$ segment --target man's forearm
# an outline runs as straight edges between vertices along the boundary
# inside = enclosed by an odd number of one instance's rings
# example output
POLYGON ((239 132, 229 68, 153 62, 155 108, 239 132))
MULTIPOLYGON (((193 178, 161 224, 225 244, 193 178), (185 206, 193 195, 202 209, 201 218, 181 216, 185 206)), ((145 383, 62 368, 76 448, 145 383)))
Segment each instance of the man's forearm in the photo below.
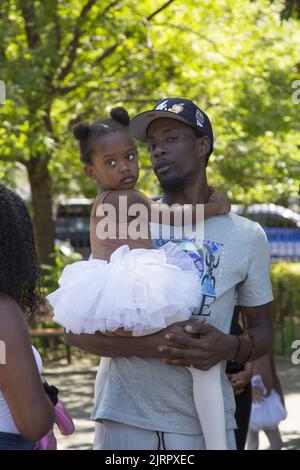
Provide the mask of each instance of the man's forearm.
MULTIPOLYGON (((249 326, 246 332, 249 334, 254 336, 255 340, 255 349, 254 354, 251 355, 251 361, 259 358, 263 356, 272 350, 273 340, 273 302, 269 303, 259 307, 243 307, 243 311, 248 321, 249 326)), ((247 350, 247 344, 245 348, 247 350)), ((247 351, 244 353, 247 354, 247 351)))
POLYGON ((67 345, 75 346, 89 353, 105 357, 118 357, 122 356, 124 357, 135 356, 149 358, 162 357, 162 354, 158 350, 159 343, 157 340, 157 335, 142 336, 138 337, 108 336, 100 333, 92 334, 81 334, 65 333, 65 341, 67 345))

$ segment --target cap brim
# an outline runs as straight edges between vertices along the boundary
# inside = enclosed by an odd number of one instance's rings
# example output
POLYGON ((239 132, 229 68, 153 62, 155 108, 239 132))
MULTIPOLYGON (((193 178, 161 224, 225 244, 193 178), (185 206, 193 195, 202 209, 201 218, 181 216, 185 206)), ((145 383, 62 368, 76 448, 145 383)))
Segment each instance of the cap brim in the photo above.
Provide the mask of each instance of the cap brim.
POLYGON ((190 123, 185 119, 175 113, 170 111, 156 110, 150 110, 152 111, 147 111, 139 114, 133 118, 130 123, 130 128, 133 135, 136 139, 142 142, 147 142, 147 131, 149 126, 154 120, 162 118, 170 118, 179 121, 183 122, 192 127, 190 123))

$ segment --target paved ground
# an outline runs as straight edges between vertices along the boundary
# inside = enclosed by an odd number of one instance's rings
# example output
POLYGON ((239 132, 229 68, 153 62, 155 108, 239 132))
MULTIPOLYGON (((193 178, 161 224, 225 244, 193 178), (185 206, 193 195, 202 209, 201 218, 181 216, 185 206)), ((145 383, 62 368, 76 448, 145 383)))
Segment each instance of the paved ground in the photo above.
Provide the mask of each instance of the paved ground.
MULTIPOLYGON (((56 434, 58 441, 58 446, 60 450, 77 449, 91 449, 93 436, 93 422, 89 420, 93 401, 93 385, 96 372, 98 366, 95 357, 86 355, 88 356, 78 358, 74 356, 72 365, 67 365, 65 360, 49 363, 44 370, 44 375, 48 382, 57 386, 60 390, 60 397, 66 405, 74 419, 76 430, 72 436, 66 437, 60 436, 58 428, 56 434)), ((277 360, 277 366, 278 374, 284 390, 288 415, 287 419, 280 424, 280 428, 284 444, 284 449, 300 449, 300 366, 292 366, 289 360, 277 360)), ((265 436, 261 435, 261 448, 264 449, 268 448, 268 442, 265 436)))

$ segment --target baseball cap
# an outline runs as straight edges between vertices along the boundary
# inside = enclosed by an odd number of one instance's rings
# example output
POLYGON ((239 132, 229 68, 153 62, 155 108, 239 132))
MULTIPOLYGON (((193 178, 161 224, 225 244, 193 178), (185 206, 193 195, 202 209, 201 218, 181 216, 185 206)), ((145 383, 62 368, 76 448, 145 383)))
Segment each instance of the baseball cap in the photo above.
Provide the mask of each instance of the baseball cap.
POLYGON ((155 120, 161 118, 169 118, 184 122, 198 131, 200 135, 205 135, 209 137, 211 144, 211 152, 213 148, 213 133, 211 123, 207 115, 195 104, 190 100, 179 98, 165 98, 157 103, 152 110, 143 112, 132 118, 130 125, 131 131, 136 139, 142 142, 146 142, 147 138, 147 131, 150 124, 155 120))

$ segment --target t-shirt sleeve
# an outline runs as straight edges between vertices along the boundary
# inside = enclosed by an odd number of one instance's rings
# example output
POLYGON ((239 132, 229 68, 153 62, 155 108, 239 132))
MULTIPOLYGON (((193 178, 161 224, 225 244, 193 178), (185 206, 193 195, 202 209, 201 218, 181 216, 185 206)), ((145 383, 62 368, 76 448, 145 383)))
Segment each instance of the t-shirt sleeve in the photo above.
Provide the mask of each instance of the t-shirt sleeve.
POLYGON ((263 305, 273 300, 272 287, 270 277, 270 247, 265 233, 261 226, 257 223, 256 231, 251 244, 249 247, 250 251, 250 257, 245 280, 239 285, 237 290, 238 298, 238 302, 239 306, 252 307, 263 305))

